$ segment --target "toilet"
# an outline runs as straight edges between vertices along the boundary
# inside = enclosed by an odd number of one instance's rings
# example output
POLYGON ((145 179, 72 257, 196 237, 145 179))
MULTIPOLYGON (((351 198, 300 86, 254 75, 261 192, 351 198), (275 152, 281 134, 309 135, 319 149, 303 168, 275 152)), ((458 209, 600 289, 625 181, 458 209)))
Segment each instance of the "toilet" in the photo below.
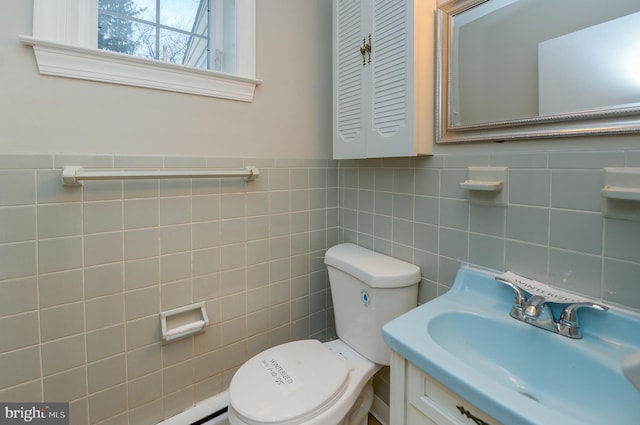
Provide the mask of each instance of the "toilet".
POLYGON ((229 422, 233 425, 365 425, 373 400, 372 378, 376 372, 390 361, 390 350, 383 342, 381 329, 384 324, 416 306, 420 269, 415 265, 345 242, 328 249, 325 256, 332 296, 337 334, 339 339, 323 343, 316 340, 301 340, 278 345, 256 355, 240 367, 233 377, 229 389, 229 422))

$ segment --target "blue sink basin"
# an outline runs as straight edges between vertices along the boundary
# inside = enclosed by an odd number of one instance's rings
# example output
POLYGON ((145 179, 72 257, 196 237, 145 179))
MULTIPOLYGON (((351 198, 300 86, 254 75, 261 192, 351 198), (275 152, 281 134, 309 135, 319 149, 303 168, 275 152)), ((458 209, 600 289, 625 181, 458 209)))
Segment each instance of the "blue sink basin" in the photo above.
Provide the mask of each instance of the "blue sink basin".
POLYGON ((549 332, 511 318, 509 314, 513 300, 513 291, 508 287, 494 281, 495 274, 462 267, 452 289, 444 295, 409 312, 384 326, 383 335, 386 343, 395 351, 478 407, 505 424, 640 424, 640 393, 622 374, 622 363, 625 356, 640 349, 640 318, 637 314, 613 308, 606 312, 581 310, 579 314, 584 338, 575 340, 549 332))

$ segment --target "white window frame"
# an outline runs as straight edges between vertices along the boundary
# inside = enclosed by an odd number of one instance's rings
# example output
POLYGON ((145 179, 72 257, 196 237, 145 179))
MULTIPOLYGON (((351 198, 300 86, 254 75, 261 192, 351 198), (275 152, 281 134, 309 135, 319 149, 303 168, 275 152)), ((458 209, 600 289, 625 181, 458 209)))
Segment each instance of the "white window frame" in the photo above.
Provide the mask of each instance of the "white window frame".
POLYGON ((34 9, 33 24, 33 36, 19 36, 22 43, 33 47, 40 74, 135 86, 250 102, 253 98, 256 86, 262 82, 256 78, 256 0, 237 0, 237 50, 236 75, 168 63, 97 49, 97 32, 98 0, 33 0, 34 9))

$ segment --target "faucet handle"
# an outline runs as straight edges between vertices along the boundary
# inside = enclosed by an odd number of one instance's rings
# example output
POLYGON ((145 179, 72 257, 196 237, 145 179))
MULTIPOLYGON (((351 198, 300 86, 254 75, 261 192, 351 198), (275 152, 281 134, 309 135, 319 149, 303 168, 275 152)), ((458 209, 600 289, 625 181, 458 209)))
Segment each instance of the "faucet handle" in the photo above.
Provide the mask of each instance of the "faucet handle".
POLYGON ((569 323, 577 323, 578 318, 577 314, 577 310, 584 307, 589 308, 595 309, 601 311, 605 311, 609 309, 609 307, 604 305, 592 302, 581 302, 570 304, 563 309, 560 320, 569 323))
POLYGON ((577 311, 581 308, 590 308, 601 311, 606 311, 610 308, 604 305, 592 302, 579 302, 567 305, 563 310, 561 314, 560 319, 557 324, 558 328, 558 332, 572 338, 581 338, 581 332, 578 321, 577 311))
POLYGON ((511 313, 511 317, 522 318, 525 305, 527 301, 527 293, 523 289, 511 282, 497 275, 494 279, 498 282, 505 284, 509 286, 513 289, 515 293, 515 297, 513 307, 511 313))

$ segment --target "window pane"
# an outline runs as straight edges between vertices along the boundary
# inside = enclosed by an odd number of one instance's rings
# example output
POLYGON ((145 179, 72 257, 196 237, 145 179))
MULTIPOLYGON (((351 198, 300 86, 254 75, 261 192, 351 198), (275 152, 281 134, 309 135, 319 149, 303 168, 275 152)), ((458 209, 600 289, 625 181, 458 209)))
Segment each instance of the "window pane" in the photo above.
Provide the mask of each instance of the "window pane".
POLYGON ((194 31, 188 42, 184 56, 184 65, 200 68, 207 69, 209 68, 209 50, 208 29, 209 23, 207 19, 201 19, 194 28, 194 31))
POLYGON ((100 13, 107 13, 124 18, 128 17, 141 19, 153 22, 156 20, 156 0, 99 0, 99 9, 100 13))
POLYGON ((136 22, 133 26, 132 36, 135 41, 136 50, 132 54, 136 56, 152 59, 158 59, 158 52, 156 40, 156 34, 157 28, 153 25, 136 22))
POLYGON ((236 9, 235 0, 99 0, 99 24, 98 47, 102 49, 199 68, 217 70, 233 74, 236 72, 236 42, 235 33, 236 9))
POLYGON ((185 54, 190 37, 185 34, 169 30, 161 29, 160 32, 160 43, 159 48, 160 60, 167 62, 179 64, 183 64, 185 54))
POLYGON ((203 18, 206 19, 207 6, 206 6, 207 0, 160 0, 160 24, 187 31, 192 31, 194 24, 198 18, 199 11, 202 9, 203 18))
POLYGON ((147 53, 141 54, 141 46, 146 37, 151 37, 155 39, 154 28, 140 24, 131 20, 121 18, 107 14, 100 13, 99 20, 98 47, 105 50, 139 56, 150 57, 147 53))
POLYGON ((128 0, 134 2, 135 6, 139 13, 139 14, 134 17, 145 20, 152 22, 156 22, 156 0, 128 0))

